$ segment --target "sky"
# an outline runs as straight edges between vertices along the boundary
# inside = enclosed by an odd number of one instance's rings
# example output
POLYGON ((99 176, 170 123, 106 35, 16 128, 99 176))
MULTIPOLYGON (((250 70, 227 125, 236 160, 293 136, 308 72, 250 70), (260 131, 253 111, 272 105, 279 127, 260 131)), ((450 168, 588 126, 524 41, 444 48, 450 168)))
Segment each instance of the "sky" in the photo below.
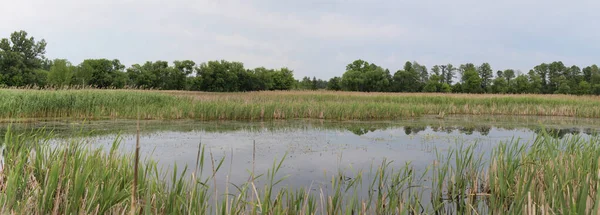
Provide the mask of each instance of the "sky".
POLYGON ((600 0, 505 0, 501 1, 479 0, 301 0, 296 1, 286 0, 235 1, 231 0, 58 0, 0 0, 0 38, 8 38, 13 31, 24 30, 37 39, 44 39, 48 42, 46 58, 66 58, 75 65, 88 58, 118 59, 127 66, 148 61, 165 60, 192 60, 198 63, 213 60, 241 61, 247 69, 262 66, 269 68, 287 67, 293 70, 297 79, 306 76, 326 79, 342 75, 347 64, 357 59, 362 59, 389 69, 392 73, 401 68, 406 61, 416 61, 430 68, 434 65, 451 63, 457 66, 464 63, 490 63, 494 70, 514 69, 526 72, 534 66, 544 62, 562 61, 567 65, 587 66, 600 63, 600 0))

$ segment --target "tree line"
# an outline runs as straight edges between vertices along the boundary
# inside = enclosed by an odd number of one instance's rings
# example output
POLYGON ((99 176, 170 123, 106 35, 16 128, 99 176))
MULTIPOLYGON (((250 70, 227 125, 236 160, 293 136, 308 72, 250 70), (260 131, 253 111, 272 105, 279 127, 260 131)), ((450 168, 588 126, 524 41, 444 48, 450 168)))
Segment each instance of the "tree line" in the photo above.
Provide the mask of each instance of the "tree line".
POLYGON ((326 80, 307 77, 297 80, 293 77, 293 71, 287 68, 273 69, 261 67, 247 70, 241 62, 219 61, 210 61, 198 64, 191 60, 175 61, 171 64, 165 61, 151 61, 126 67, 116 59, 87 59, 76 66, 64 59, 48 60, 44 55, 47 42, 43 40, 37 41, 23 30, 11 34, 9 38, 0 39, 0 86, 11 87, 36 86, 43 87, 56 87, 78 85, 92 86, 99 88, 133 88, 222 92, 301 89, 308 90, 316 90, 320 89, 369 92, 418 92, 473 93, 507 93, 518 94, 522 93, 565 94, 600 94, 600 70, 597 65, 588 66, 582 69, 577 66, 566 66, 560 61, 539 64, 526 73, 511 69, 494 71, 489 63, 478 65, 468 63, 457 66, 450 64, 436 65, 430 68, 416 62, 406 62, 403 68, 391 74, 390 70, 363 60, 356 60, 347 65, 343 75, 326 80))
POLYGON ((333 90, 372 92, 423 92, 470 93, 521 94, 525 93, 536 94, 575 94, 579 95, 588 94, 600 95, 600 70, 597 65, 588 66, 582 69, 574 65, 569 67, 558 61, 538 65, 526 73, 514 69, 499 70, 494 73, 489 63, 483 63, 479 66, 469 62, 456 67, 451 64, 437 65, 428 70, 426 66, 415 62, 406 62, 402 70, 398 70, 392 75, 389 70, 362 60, 357 60, 346 66, 346 72, 340 77, 335 77, 329 80, 328 89, 333 90))

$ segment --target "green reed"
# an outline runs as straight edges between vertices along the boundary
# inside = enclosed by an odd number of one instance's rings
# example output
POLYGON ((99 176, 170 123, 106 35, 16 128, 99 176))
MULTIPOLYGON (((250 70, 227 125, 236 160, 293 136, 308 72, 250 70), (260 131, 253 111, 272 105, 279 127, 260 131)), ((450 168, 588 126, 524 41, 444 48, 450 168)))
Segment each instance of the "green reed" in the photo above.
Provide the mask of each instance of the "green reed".
POLYGON ((186 119, 209 120, 262 120, 306 118, 340 120, 361 120, 394 119, 427 115, 437 115, 441 116, 455 114, 478 115, 499 115, 572 116, 594 118, 600 117, 600 99, 594 96, 512 95, 413 94, 401 93, 358 93, 336 92, 259 92, 237 93, 200 93, 161 91, 124 90, 26 90, 0 89, 0 120, 16 119, 65 118, 88 119, 137 119, 139 111, 142 119, 186 119))
POLYGON ((192 169, 175 165, 173 171, 166 175, 158 169, 156 162, 149 160, 140 161, 135 182, 135 157, 131 154, 118 152, 120 139, 116 139, 110 149, 95 149, 85 144, 83 139, 74 139, 55 142, 52 132, 42 129, 16 134, 9 128, 2 141, 4 163, 0 178, 0 213, 31 214, 211 214, 478 214, 486 213, 507 214, 597 214, 600 207, 599 177, 600 171, 600 139, 575 136, 561 139, 557 139, 543 133, 531 143, 514 140, 502 143, 494 149, 490 156, 484 156, 475 150, 475 145, 469 145, 459 142, 457 147, 447 152, 437 152, 437 162, 423 170, 416 170, 409 162, 400 168, 392 168, 392 161, 386 159, 366 172, 359 170, 353 175, 334 174, 327 186, 314 185, 297 188, 283 186, 287 177, 278 177, 286 156, 274 160, 270 169, 263 174, 248 170, 248 180, 241 184, 226 183, 224 190, 216 185, 218 180, 229 182, 228 178, 216 178, 217 172, 221 171, 226 159, 214 159, 211 152, 199 145, 196 166, 192 169))

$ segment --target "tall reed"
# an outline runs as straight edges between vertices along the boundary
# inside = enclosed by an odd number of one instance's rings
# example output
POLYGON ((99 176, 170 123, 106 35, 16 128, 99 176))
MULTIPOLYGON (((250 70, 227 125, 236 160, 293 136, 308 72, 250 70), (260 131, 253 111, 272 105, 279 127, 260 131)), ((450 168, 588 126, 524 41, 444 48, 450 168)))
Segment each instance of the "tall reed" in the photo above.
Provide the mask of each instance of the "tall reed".
POLYGON ((227 184, 224 192, 216 183, 215 175, 222 168, 225 158, 215 160, 204 147, 199 146, 197 164, 190 178, 186 173, 189 169, 175 165, 168 178, 157 167, 156 161, 148 160, 139 162, 137 179, 135 172, 135 156, 118 152, 120 139, 116 139, 109 150, 89 148, 81 139, 73 139, 60 145, 51 145, 52 133, 43 129, 19 134, 13 133, 9 128, 2 141, 5 163, 0 174, 0 213, 34 214, 120 214, 130 212, 137 214, 381 214, 597 214, 600 207, 599 177, 600 171, 600 138, 587 139, 577 136, 559 140, 543 133, 530 144, 515 140, 502 143, 487 158, 476 152, 474 146, 462 144, 446 153, 438 153, 438 162, 423 170, 418 170, 408 163, 401 169, 390 168, 391 161, 386 159, 366 172, 358 170, 355 175, 333 175, 328 186, 303 187, 281 186, 285 184, 285 177, 277 177, 286 156, 274 160, 272 167, 265 174, 250 172, 248 182, 235 185, 227 184))
POLYGON ((511 95, 483 95, 371 93, 323 92, 259 92, 237 93, 206 93, 130 90, 17 90, 1 89, 0 94, 0 119, 47 118, 106 119, 135 119, 140 109, 142 119, 185 119, 208 120, 263 120, 309 118, 316 119, 353 120, 395 119, 427 115, 438 115, 443 112, 445 116, 457 114, 473 115, 568 116, 595 118, 600 117, 600 98, 593 96, 511 95))

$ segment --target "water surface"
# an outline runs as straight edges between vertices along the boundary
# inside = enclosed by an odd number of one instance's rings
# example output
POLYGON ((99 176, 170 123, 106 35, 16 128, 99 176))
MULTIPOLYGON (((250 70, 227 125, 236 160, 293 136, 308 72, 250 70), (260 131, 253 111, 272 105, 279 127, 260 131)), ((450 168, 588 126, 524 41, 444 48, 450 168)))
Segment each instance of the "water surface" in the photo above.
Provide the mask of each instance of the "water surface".
MULTIPOLYGON (((544 117, 498 117, 453 116, 440 119, 429 117, 392 121, 347 121, 295 120, 260 122, 218 121, 220 122, 184 121, 142 121, 140 125, 141 135, 141 152, 143 157, 157 160, 165 173, 170 172, 175 164, 179 166, 178 173, 186 165, 190 168, 189 173, 194 171, 199 147, 205 147, 207 157, 204 174, 209 174, 212 170, 210 159, 211 153, 214 160, 225 158, 224 165, 217 175, 218 183, 224 185, 228 181, 239 185, 247 180, 252 169, 258 174, 266 173, 277 159, 285 159, 277 177, 287 177, 284 184, 292 187, 326 185, 331 178, 340 172, 351 177, 361 170, 367 173, 386 159, 393 162, 392 167, 399 168, 409 163, 419 171, 424 171, 436 161, 436 152, 443 154, 450 149, 465 145, 476 144, 476 151, 487 156, 498 143, 516 140, 525 143, 532 140, 541 132, 551 132, 557 139, 573 135, 590 135, 597 132, 600 127, 600 121, 589 119, 544 117)), ((16 131, 44 127, 55 132, 58 144, 64 139, 78 137, 85 138, 92 147, 109 147, 116 139, 121 141, 120 152, 132 152, 135 146, 136 122, 124 120, 83 122, 79 121, 58 121, 23 124, 13 124, 12 129, 16 131)), ((6 123, 0 129, 6 129, 6 123)))

